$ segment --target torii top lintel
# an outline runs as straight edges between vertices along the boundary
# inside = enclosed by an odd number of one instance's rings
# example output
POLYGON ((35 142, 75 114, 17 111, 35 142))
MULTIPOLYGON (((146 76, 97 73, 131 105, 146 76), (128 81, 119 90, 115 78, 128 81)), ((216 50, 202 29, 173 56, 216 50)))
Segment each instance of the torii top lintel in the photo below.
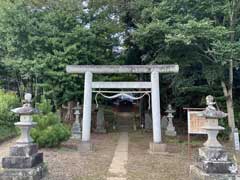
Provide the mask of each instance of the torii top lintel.
POLYGON ((166 73, 178 73, 179 69, 179 66, 175 64, 170 64, 168 65, 68 65, 66 68, 67 73, 81 73, 90 72, 100 74, 123 73, 149 73, 153 72, 166 73))

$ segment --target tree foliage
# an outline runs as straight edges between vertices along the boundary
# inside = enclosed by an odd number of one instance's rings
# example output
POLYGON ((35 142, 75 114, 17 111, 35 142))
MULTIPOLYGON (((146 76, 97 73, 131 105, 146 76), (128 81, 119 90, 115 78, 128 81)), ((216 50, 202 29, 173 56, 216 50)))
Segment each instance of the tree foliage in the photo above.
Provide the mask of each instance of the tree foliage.
MULTIPOLYGON (((65 0, 54 1, 50 0, 37 1, 33 0, 24 1, 20 0, 5 1, 0 9, 0 62, 0 76, 3 77, 2 83, 5 88, 16 87, 20 95, 27 90, 33 92, 38 99, 42 93, 50 98, 57 106, 67 101, 76 99, 81 100, 83 87, 83 76, 70 75, 65 73, 65 67, 69 64, 166 64, 177 63, 180 67, 179 75, 165 75, 161 76, 162 107, 166 106, 166 103, 172 103, 179 108, 186 106, 196 107, 203 106, 205 96, 211 94, 215 96, 220 106, 225 109, 225 100, 229 106, 235 97, 234 105, 238 108, 239 92, 239 83, 240 31, 239 18, 240 0, 221 0, 217 1, 209 0, 204 1, 194 0, 117 0, 95 0, 81 1, 73 0, 69 1, 65 0)), ((105 80, 110 77, 99 76, 95 78, 105 80)), ((133 78, 129 76, 118 77, 112 79, 133 78)), ((150 77, 139 77, 146 80, 150 77)), ((233 114, 228 107, 228 113, 233 114)))
POLYGON ((71 99, 76 99, 81 96, 82 88, 82 77, 68 75, 65 71, 66 65, 73 64, 104 64, 110 61, 113 63, 119 59, 115 56, 112 50, 119 43, 117 37, 114 36, 120 27, 112 20, 107 19, 107 15, 100 13, 95 15, 90 12, 84 12, 80 1, 64 1, 48 1, 41 4, 35 4, 30 2, 18 1, 6 5, 1 8, 0 33, 2 56, 1 60, 4 64, 14 81, 20 94, 24 91, 29 91, 36 95, 43 93, 49 97, 51 97, 58 105, 71 99))

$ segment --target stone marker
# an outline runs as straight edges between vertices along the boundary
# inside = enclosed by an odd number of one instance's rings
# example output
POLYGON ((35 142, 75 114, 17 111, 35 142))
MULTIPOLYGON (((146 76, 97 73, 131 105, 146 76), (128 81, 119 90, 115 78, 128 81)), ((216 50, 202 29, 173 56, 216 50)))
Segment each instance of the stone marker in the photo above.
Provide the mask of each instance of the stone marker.
POLYGON ((166 132, 165 131, 168 125, 168 117, 164 115, 163 117, 162 115, 161 122, 161 126, 162 132, 166 132))
POLYGON ((97 113, 97 126, 95 130, 95 132, 100 133, 106 133, 105 125, 104 110, 104 109, 99 107, 97 113))
POLYGON ((172 120, 174 116, 173 117, 173 112, 174 114, 175 110, 173 110, 171 104, 170 105, 169 103, 168 108, 165 112, 169 114, 167 115, 168 121, 168 125, 166 130, 165 133, 167 136, 176 136, 176 135, 175 126, 174 128, 172 120))
POLYGON ((23 106, 12 110, 16 114, 20 115, 20 122, 15 123, 16 126, 21 129, 21 135, 14 146, 10 148, 10 156, 2 158, 2 164, 3 170, 0 174, 0 179, 3 180, 39 180, 43 178, 47 172, 47 168, 43 161, 43 153, 38 152, 37 144, 33 143, 33 141, 30 135, 30 131, 32 127, 34 127, 37 123, 32 121, 32 115, 38 112, 37 110, 31 107, 31 102, 32 94, 25 94, 25 100, 23 106))
POLYGON ((208 135, 208 140, 204 143, 204 147, 199 148, 199 153, 198 164, 190 166, 190 171, 191 179, 198 180, 236 180, 237 167, 229 158, 227 153, 217 139, 217 135, 219 130, 223 130, 224 128, 218 125, 218 119, 223 118, 227 116, 227 114, 221 111, 217 110, 214 106, 215 103, 212 96, 207 96, 206 98, 208 107, 200 114, 207 119, 207 123, 202 128, 206 131, 208 135))
POLYGON ((80 118, 79 118, 81 113, 80 112, 81 108, 79 104, 79 102, 77 102, 77 106, 74 108, 72 108, 76 111, 74 112, 75 116, 75 121, 72 126, 71 133, 72 131, 72 135, 71 138, 74 139, 80 139, 81 137, 81 129, 80 118))
POLYGON ((150 131, 151 131, 153 127, 152 123, 152 119, 149 112, 145 112, 145 130, 150 131))

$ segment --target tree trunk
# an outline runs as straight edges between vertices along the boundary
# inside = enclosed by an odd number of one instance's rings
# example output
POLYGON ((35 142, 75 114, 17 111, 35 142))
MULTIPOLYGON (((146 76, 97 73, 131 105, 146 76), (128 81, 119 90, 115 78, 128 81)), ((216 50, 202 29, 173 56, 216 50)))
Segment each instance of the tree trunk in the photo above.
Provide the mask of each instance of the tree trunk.
POLYGON ((226 99, 227 110, 228 114, 228 124, 231 129, 231 132, 229 138, 232 142, 233 139, 233 133, 235 126, 234 111, 233 106, 232 91, 232 90, 230 87, 231 90, 228 90, 225 83, 223 82, 221 82, 223 90, 224 95, 226 99))

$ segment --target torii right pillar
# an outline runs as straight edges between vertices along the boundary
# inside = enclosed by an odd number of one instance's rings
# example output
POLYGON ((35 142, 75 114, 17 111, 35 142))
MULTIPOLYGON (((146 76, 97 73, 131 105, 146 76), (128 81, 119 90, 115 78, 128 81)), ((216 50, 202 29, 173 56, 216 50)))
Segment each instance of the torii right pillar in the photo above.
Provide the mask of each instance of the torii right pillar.
POLYGON ((152 89, 151 87, 152 95, 151 93, 152 100, 151 98, 152 106, 152 111, 153 129, 153 142, 150 142, 150 153, 161 153, 166 151, 166 144, 164 144, 162 143, 161 130, 161 122, 160 103, 160 96, 159 77, 159 72, 154 71, 152 72, 151 73, 151 79, 152 89))

